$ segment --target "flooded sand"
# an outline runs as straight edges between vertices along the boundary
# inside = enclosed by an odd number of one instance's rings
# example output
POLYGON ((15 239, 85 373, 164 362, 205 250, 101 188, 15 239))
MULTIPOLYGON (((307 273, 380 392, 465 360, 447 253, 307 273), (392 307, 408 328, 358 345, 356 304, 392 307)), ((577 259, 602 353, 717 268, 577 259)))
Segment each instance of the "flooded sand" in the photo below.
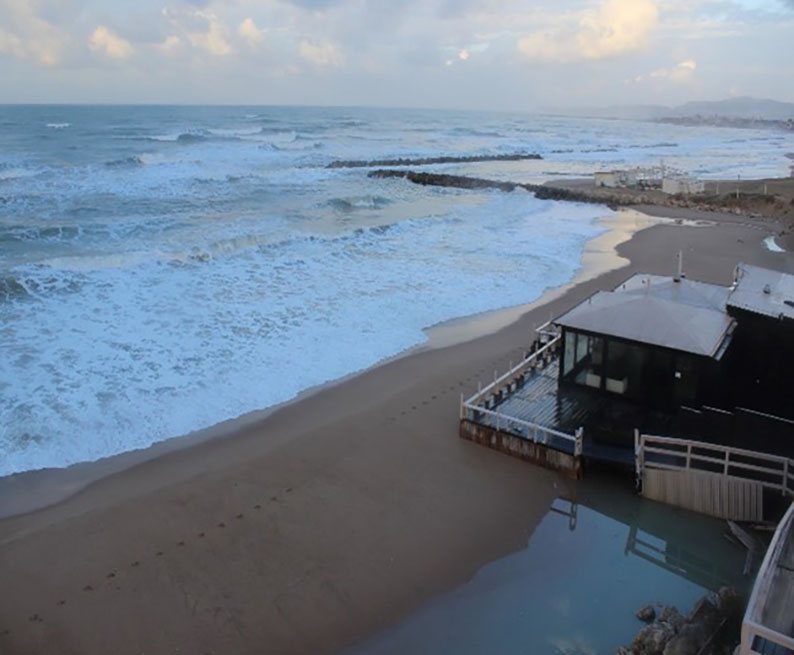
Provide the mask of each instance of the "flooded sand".
POLYGON ((572 500, 558 498, 530 538, 525 549, 483 567, 468 583, 433 601, 399 625, 353 647, 350 653, 454 653, 461 655, 487 652, 588 654, 614 653, 618 646, 630 644, 641 624, 634 616, 636 609, 647 604, 675 605, 685 614, 702 594, 730 584, 746 592, 753 576, 741 576, 745 552, 724 538, 727 523, 644 499, 634 494, 629 481, 593 473, 576 485, 572 500))

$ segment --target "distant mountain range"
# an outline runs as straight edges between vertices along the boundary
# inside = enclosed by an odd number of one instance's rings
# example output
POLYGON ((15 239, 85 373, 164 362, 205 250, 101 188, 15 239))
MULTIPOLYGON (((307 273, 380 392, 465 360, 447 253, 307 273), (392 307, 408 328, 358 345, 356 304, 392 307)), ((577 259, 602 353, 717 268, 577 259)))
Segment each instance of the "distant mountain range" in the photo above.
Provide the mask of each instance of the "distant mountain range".
POLYGON ((718 117, 733 119, 760 119, 768 121, 786 121, 794 118, 794 103, 747 97, 739 97, 718 101, 704 101, 690 102, 673 107, 661 105, 622 105, 602 107, 548 108, 544 112, 558 115, 639 120, 655 120, 671 118, 718 117))

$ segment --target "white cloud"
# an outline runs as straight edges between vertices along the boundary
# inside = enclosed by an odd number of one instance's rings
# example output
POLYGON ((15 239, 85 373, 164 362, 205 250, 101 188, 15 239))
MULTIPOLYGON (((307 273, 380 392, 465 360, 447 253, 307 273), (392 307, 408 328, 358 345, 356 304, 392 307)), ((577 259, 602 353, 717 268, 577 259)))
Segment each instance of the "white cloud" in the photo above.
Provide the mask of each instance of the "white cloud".
POLYGON ((0 54, 9 54, 19 58, 22 58, 26 56, 26 52, 21 40, 18 36, 10 32, 4 30, 0 27, 0 54))
POLYGON ((255 45, 261 41, 263 37, 263 33, 261 29, 258 28, 252 18, 246 17, 239 25, 236 33, 251 45, 255 45))
POLYGON ((55 66, 60 62, 69 40, 69 35, 64 29, 52 23, 41 15, 43 10, 42 4, 25 0, 0 0, 0 16, 4 25, 0 28, 0 54, 5 54, 20 59, 32 59, 45 66, 55 66))
POLYGON ((134 52, 130 43, 103 25, 99 25, 95 29, 88 41, 89 48, 94 52, 101 52, 110 58, 119 59, 128 59, 134 52))
POLYGON ((697 63, 693 60, 687 60, 681 62, 672 68, 666 69, 659 69, 650 73, 648 77, 659 79, 668 79, 674 81, 685 81, 691 79, 695 72, 697 63))
POLYGON ((336 67, 341 66, 344 60, 343 54, 338 46, 328 41, 316 42, 303 39, 299 45, 299 53, 303 59, 317 66, 326 67, 336 67))
POLYGON ((233 50, 231 45, 228 40, 228 30, 225 24, 214 14, 201 12, 196 12, 195 15, 205 19, 207 23, 207 32, 190 32, 188 35, 190 42, 196 47, 203 49, 213 56, 223 57, 231 54, 233 50))
POLYGON ((171 54, 177 50, 182 44, 182 40, 176 35, 173 34, 166 37, 157 47, 160 51, 166 54, 171 54))
POLYGON ((543 30, 532 33, 518 40, 518 50, 528 58, 551 61, 570 61, 586 59, 598 59, 620 55, 641 49, 647 45, 651 34, 658 24, 658 9, 655 0, 603 0, 598 7, 568 14, 561 14, 556 23, 543 30))
MULTIPOLYGON (((227 25, 215 14, 209 11, 201 10, 187 10, 165 7, 160 11, 168 21, 175 37, 195 48, 206 52, 213 56, 224 57, 233 53, 233 48, 229 40, 229 31, 227 25)), ((167 45, 166 52, 171 51, 179 44, 170 37, 161 45, 161 50, 167 45)))

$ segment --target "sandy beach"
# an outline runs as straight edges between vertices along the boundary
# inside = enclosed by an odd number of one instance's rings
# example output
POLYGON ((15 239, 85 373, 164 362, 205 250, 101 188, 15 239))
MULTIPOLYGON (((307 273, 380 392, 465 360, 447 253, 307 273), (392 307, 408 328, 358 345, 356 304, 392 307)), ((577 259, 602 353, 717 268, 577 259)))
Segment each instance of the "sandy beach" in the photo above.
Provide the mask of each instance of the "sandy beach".
POLYGON ((0 653, 299 653, 335 651, 392 624, 430 598, 470 578, 481 566, 522 546, 553 500, 572 483, 546 471, 463 441, 456 436, 459 398, 524 354, 534 328, 599 289, 612 287, 635 271, 670 275, 681 249, 688 277, 728 285, 738 261, 794 273, 794 257, 764 249, 763 238, 776 233, 770 222, 685 210, 642 208, 647 214, 628 213, 588 247, 581 276, 564 290, 553 290, 532 306, 444 326, 431 334, 429 345, 343 381, 325 387, 268 413, 216 428, 186 448, 164 445, 151 454, 141 453, 68 471, 16 476, 0 483, 0 504, 7 514, 60 499, 55 504, 0 520, 0 571, 6 592, 0 597, 0 653), (682 220, 656 222, 649 214, 682 220))

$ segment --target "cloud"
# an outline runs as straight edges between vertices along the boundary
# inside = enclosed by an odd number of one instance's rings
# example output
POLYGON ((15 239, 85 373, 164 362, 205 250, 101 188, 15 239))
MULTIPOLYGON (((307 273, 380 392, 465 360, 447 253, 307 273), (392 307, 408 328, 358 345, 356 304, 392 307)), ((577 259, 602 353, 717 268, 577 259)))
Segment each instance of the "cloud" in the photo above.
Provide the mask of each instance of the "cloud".
POLYGON ((249 17, 243 20, 239 25, 237 29, 237 34, 251 45, 255 45, 261 41, 263 37, 262 29, 261 31, 250 17, 249 17))
POLYGON ((224 57, 232 54, 233 48, 229 40, 229 31, 227 25, 214 13, 201 9, 182 10, 166 7, 161 10, 162 15, 169 21, 172 29, 177 37, 194 47, 217 57, 224 57))
POLYGON ((23 0, 0 0, 0 15, 3 25, 0 29, 0 53, 20 59, 31 59, 45 66, 55 66, 60 62, 70 39, 68 33, 61 27, 52 23, 42 15, 43 8, 40 3, 23 0))
POLYGON ((202 48, 211 55, 221 57, 226 56, 231 54, 233 50, 231 45, 228 40, 228 30, 226 26, 215 14, 202 12, 196 12, 195 15, 206 20, 207 26, 207 32, 192 32, 188 34, 189 41, 196 47, 202 48))
POLYGON ((339 48, 334 44, 328 41, 316 42, 304 39, 299 43, 299 53, 303 59, 317 66, 324 67, 336 67, 341 66, 344 60, 343 54, 339 48))
POLYGON ((20 58, 24 58, 26 55, 26 51, 20 38, 16 35, 0 28, 0 54, 8 54, 20 58))
POLYGON ((651 34, 658 24, 658 10, 655 0, 603 0, 598 7, 570 14, 563 14, 558 21, 547 28, 530 34, 518 40, 518 50, 530 59, 553 61, 570 61, 586 59, 599 59, 621 55, 641 49, 647 45, 651 34))
POLYGON ((652 79, 657 80, 668 80, 674 82, 685 82, 692 79, 698 66, 694 60, 690 59, 681 62, 670 68, 663 68, 652 71, 646 75, 642 74, 632 79, 624 80, 627 84, 632 82, 639 83, 652 79))
POLYGON ((695 72, 697 63, 693 60, 687 60, 681 62, 673 68, 667 69, 659 69, 650 73, 648 77, 659 79, 668 79, 674 81, 685 81, 691 79, 695 72))
POLYGON ((98 25, 90 37, 88 43, 90 49, 94 52, 100 52, 113 59, 127 59, 134 53, 133 48, 129 42, 116 34, 108 28, 102 25, 98 25))
POLYGON ((182 41, 177 35, 173 35, 173 34, 166 37, 157 47, 160 51, 166 54, 172 54, 182 45, 182 41))

